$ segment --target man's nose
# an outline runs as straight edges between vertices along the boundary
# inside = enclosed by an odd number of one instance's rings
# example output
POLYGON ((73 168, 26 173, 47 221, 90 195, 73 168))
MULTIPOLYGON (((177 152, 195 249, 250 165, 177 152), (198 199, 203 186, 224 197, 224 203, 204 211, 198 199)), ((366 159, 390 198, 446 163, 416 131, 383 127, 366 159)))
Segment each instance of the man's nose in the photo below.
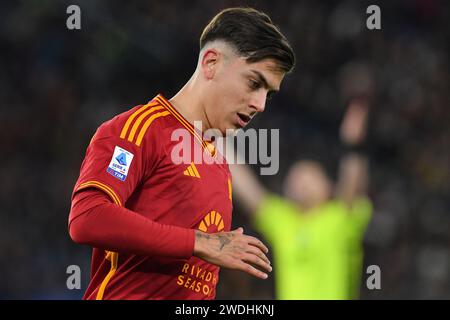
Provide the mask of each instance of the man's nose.
POLYGON ((266 92, 263 90, 261 90, 259 91, 253 95, 250 106, 258 112, 263 112, 265 108, 266 100, 266 92))

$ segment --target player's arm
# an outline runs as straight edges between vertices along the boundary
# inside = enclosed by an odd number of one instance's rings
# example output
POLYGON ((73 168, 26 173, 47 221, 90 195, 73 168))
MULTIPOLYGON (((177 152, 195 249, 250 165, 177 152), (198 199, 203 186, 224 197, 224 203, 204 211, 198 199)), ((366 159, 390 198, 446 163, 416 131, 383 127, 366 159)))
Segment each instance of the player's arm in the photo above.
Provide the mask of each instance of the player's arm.
POLYGON ((268 193, 264 186, 258 179, 249 166, 245 164, 231 164, 229 165, 232 175, 233 193, 238 202, 248 213, 253 214, 257 213, 258 209, 268 193))
POLYGON ((356 199, 367 195, 368 184, 369 178, 368 161, 364 155, 360 152, 356 151, 365 140, 367 128, 368 106, 367 100, 360 99, 356 99, 351 102, 345 115, 340 130, 340 134, 341 140, 346 147, 355 150, 346 153, 341 159, 339 167, 338 180, 336 192, 337 196, 343 200, 349 205, 356 199))
POLYGON ((244 235, 241 228, 235 231, 210 234, 195 230, 157 223, 134 212, 116 204, 103 191, 95 189, 86 189, 76 194, 72 202, 71 215, 74 217, 69 224, 69 233, 74 242, 108 250, 151 256, 163 256, 177 258, 188 258, 193 255, 219 266, 243 271, 263 279, 267 278, 267 274, 259 270, 271 271, 270 263, 266 255, 268 249, 262 242, 253 237, 244 235))
POLYGON ((114 203, 106 193, 98 189, 88 188, 75 194, 72 203, 70 214, 72 218, 69 224, 69 234, 74 242, 108 250, 130 253, 139 255, 162 256, 177 258, 188 258, 193 255, 194 241, 194 230, 187 229, 158 223, 114 203))

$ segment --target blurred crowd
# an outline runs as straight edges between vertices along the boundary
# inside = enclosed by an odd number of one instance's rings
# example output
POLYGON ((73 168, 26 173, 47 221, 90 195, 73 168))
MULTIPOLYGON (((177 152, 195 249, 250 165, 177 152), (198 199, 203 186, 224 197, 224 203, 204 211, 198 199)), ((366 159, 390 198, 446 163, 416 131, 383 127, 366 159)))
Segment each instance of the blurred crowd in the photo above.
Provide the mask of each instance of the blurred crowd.
MULTIPOLYGON (((376 264, 381 268, 381 290, 368 290, 365 285, 366 274, 362 275, 361 299, 450 299, 450 33, 450 3, 443 0, 384 1, 379 3, 381 10, 381 30, 369 30, 366 26, 366 9, 373 1, 163 1, 29 1, 0 1, 0 142, 2 163, 0 167, 0 299, 68 299, 81 297, 83 290, 68 290, 66 286, 66 268, 74 263, 82 269, 82 289, 86 288, 90 270, 90 249, 72 243, 66 230, 71 194, 88 142, 98 126, 104 121, 161 93, 168 97, 174 95, 188 79, 196 66, 199 34, 210 18, 223 8, 240 5, 252 6, 267 12, 291 42, 297 55, 297 68, 284 81, 281 92, 269 101, 266 112, 253 121, 253 127, 280 129, 280 171, 278 175, 261 177, 264 184, 274 192, 281 192, 281 183, 291 162, 307 157, 321 161, 331 176, 336 175, 338 160, 345 150, 339 143, 338 128, 350 97, 367 94, 371 100, 368 140, 363 150, 370 160, 370 195, 376 209, 364 240, 365 254, 364 266, 376 264), (81 7, 81 30, 68 30, 66 7, 75 3, 81 7)), ((231 299, 274 298, 273 277, 265 281, 257 280, 240 273, 222 270, 217 297, 231 299)), ((244 225, 252 233, 251 227, 236 205, 233 226, 244 225)))

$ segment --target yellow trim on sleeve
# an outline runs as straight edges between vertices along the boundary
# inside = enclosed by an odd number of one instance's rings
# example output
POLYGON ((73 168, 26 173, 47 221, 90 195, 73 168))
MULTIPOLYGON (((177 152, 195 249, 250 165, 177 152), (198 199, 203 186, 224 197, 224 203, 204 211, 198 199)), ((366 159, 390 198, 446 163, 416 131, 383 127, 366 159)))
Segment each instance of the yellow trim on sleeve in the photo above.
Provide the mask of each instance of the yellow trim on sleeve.
POLYGON ((96 187, 107 193, 111 198, 114 202, 120 206, 122 206, 120 199, 114 191, 114 190, 109 187, 106 185, 97 181, 88 181, 79 185, 79 186, 76 191, 90 187, 96 187))

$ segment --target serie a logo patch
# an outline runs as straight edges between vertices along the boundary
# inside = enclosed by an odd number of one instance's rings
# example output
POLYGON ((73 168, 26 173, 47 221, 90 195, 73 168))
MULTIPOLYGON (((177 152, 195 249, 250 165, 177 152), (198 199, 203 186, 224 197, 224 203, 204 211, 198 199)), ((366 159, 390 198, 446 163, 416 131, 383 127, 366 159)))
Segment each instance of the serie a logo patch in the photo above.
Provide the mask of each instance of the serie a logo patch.
POLYGON ((112 175, 116 178, 124 182, 127 176, 130 166, 133 159, 134 155, 126 150, 116 146, 111 160, 109 165, 107 169, 107 172, 112 175))

